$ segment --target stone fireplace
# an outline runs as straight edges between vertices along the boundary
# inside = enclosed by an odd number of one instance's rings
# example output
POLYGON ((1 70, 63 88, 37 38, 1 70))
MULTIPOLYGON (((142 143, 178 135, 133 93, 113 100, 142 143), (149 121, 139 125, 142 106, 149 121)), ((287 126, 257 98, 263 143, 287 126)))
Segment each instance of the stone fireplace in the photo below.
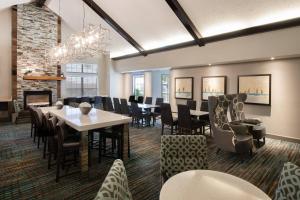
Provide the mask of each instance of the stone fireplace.
POLYGON ((43 91, 24 91, 23 100, 24 98, 24 109, 26 109, 28 105, 37 106, 52 106, 52 91, 50 90, 45 90, 43 91))

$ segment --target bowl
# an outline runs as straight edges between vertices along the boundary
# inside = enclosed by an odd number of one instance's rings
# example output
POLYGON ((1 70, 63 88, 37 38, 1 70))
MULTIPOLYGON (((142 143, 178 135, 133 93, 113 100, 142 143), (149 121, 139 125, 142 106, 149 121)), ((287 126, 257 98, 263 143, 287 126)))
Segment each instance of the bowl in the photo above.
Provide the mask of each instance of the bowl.
POLYGON ((58 103, 57 101, 55 105, 57 109, 62 109, 64 105, 63 104, 61 101, 58 101, 58 103))
POLYGON ((79 104, 79 108, 82 114, 85 115, 86 115, 91 111, 92 107, 89 103, 84 102, 84 103, 79 104))

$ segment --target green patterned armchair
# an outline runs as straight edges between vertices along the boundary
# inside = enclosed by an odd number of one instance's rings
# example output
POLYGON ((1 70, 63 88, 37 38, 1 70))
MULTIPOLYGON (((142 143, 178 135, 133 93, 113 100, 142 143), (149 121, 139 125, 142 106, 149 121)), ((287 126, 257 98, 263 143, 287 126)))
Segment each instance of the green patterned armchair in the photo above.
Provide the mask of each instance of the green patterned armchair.
POLYGON ((121 160, 117 159, 118 160, 115 160, 111 168, 102 185, 97 195, 94 200, 132 200, 132 196, 129 189, 128 184, 128 182, 125 168, 123 163, 121 160))
POLYGON ((165 135, 161 137, 161 169, 160 169, 163 183, 171 177, 181 172, 190 170, 203 169, 208 169, 207 154, 207 145, 205 136, 199 135, 165 135))

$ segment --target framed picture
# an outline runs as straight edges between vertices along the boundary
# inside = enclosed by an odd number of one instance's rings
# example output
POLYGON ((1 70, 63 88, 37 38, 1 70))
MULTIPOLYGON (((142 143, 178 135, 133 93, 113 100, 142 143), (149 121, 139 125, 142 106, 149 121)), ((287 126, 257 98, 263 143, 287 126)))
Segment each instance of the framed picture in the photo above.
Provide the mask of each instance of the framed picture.
POLYGON ((208 96, 217 96, 226 94, 227 90, 227 77, 225 76, 209 76, 205 77, 202 77, 201 96, 202 101, 206 101, 208 100, 208 96))
POLYGON ((194 81, 193 77, 182 77, 178 78, 175 78, 175 98, 178 99, 193 99, 193 81, 194 81))
POLYGON ((271 74, 260 74, 256 75, 244 75, 238 76, 238 93, 246 93, 247 95, 247 99, 245 103, 249 104, 264 105, 271 105, 271 74))

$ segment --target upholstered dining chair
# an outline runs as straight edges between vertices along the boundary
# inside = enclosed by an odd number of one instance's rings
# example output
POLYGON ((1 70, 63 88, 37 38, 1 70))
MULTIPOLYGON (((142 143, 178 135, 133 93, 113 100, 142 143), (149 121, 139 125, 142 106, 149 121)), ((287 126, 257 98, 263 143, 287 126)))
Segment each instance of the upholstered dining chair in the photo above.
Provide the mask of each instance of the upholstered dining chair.
MULTIPOLYGON (((151 114, 153 118, 153 126, 155 125, 156 119, 157 118, 161 115, 161 108, 159 107, 155 107, 153 112, 151 112, 151 114)), ((155 106, 156 105, 161 105, 163 102, 163 98, 156 98, 155 106)))
POLYGON ((178 120, 173 118, 170 104, 164 103, 163 102, 160 106, 161 110, 161 123, 162 127, 161 134, 162 135, 164 134, 164 130, 165 126, 169 126, 171 130, 171 134, 175 133, 174 132, 174 126, 176 131, 177 130, 178 122, 178 120))
POLYGON ((197 104, 197 102, 193 100, 187 100, 187 106, 188 106, 190 110, 196 110, 197 104))
POLYGON ((230 124, 227 117, 227 113, 230 100, 228 99, 226 95, 222 95, 217 97, 213 96, 208 97, 209 109, 209 117, 212 130, 213 134, 214 141, 218 149, 217 152, 221 150, 232 152, 235 152, 243 156, 250 153, 252 156, 253 140, 252 135, 248 131, 248 127, 241 125, 236 125, 230 124))
POLYGON ((207 152, 207 148, 206 137, 201 135, 162 135, 161 138, 161 142, 160 169, 162 182, 168 181, 167 180, 178 173, 190 170, 203 169, 208 169, 207 152))
POLYGON ((114 111, 113 104, 111 98, 112 97, 102 97, 103 105, 103 109, 106 111, 113 112, 114 111))
POLYGON ((145 101, 144 103, 147 104, 152 105, 152 97, 147 97, 146 96, 145 101))
POLYGON ((121 106, 119 98, 113 98, 113 101, 115 113, 120 114, 121 114, 121 106))
POLYGON ((182 105, 178 104, 178 129, 180 134, 194 134, 198 133, 198 129, 200 129, 201 130, 200 132, 202 133, 202 129, 205 124, 201 121, 193 118, 192 117, 190 113, 190 108, 186 105, 182 105))
POLYGON ((126 99, 120 99, 121 103, 121 114, 129 116, 131 116, 131 113, 126 99))
POLYGON ((102 185, 98 192, 96 198, 95 196, 94 200, 132 200, 132 196, 128 186, 128 181, 126 173, 126 170, 122 161, 123 160, 116 159, 118 160, 115 160, 102 185))

